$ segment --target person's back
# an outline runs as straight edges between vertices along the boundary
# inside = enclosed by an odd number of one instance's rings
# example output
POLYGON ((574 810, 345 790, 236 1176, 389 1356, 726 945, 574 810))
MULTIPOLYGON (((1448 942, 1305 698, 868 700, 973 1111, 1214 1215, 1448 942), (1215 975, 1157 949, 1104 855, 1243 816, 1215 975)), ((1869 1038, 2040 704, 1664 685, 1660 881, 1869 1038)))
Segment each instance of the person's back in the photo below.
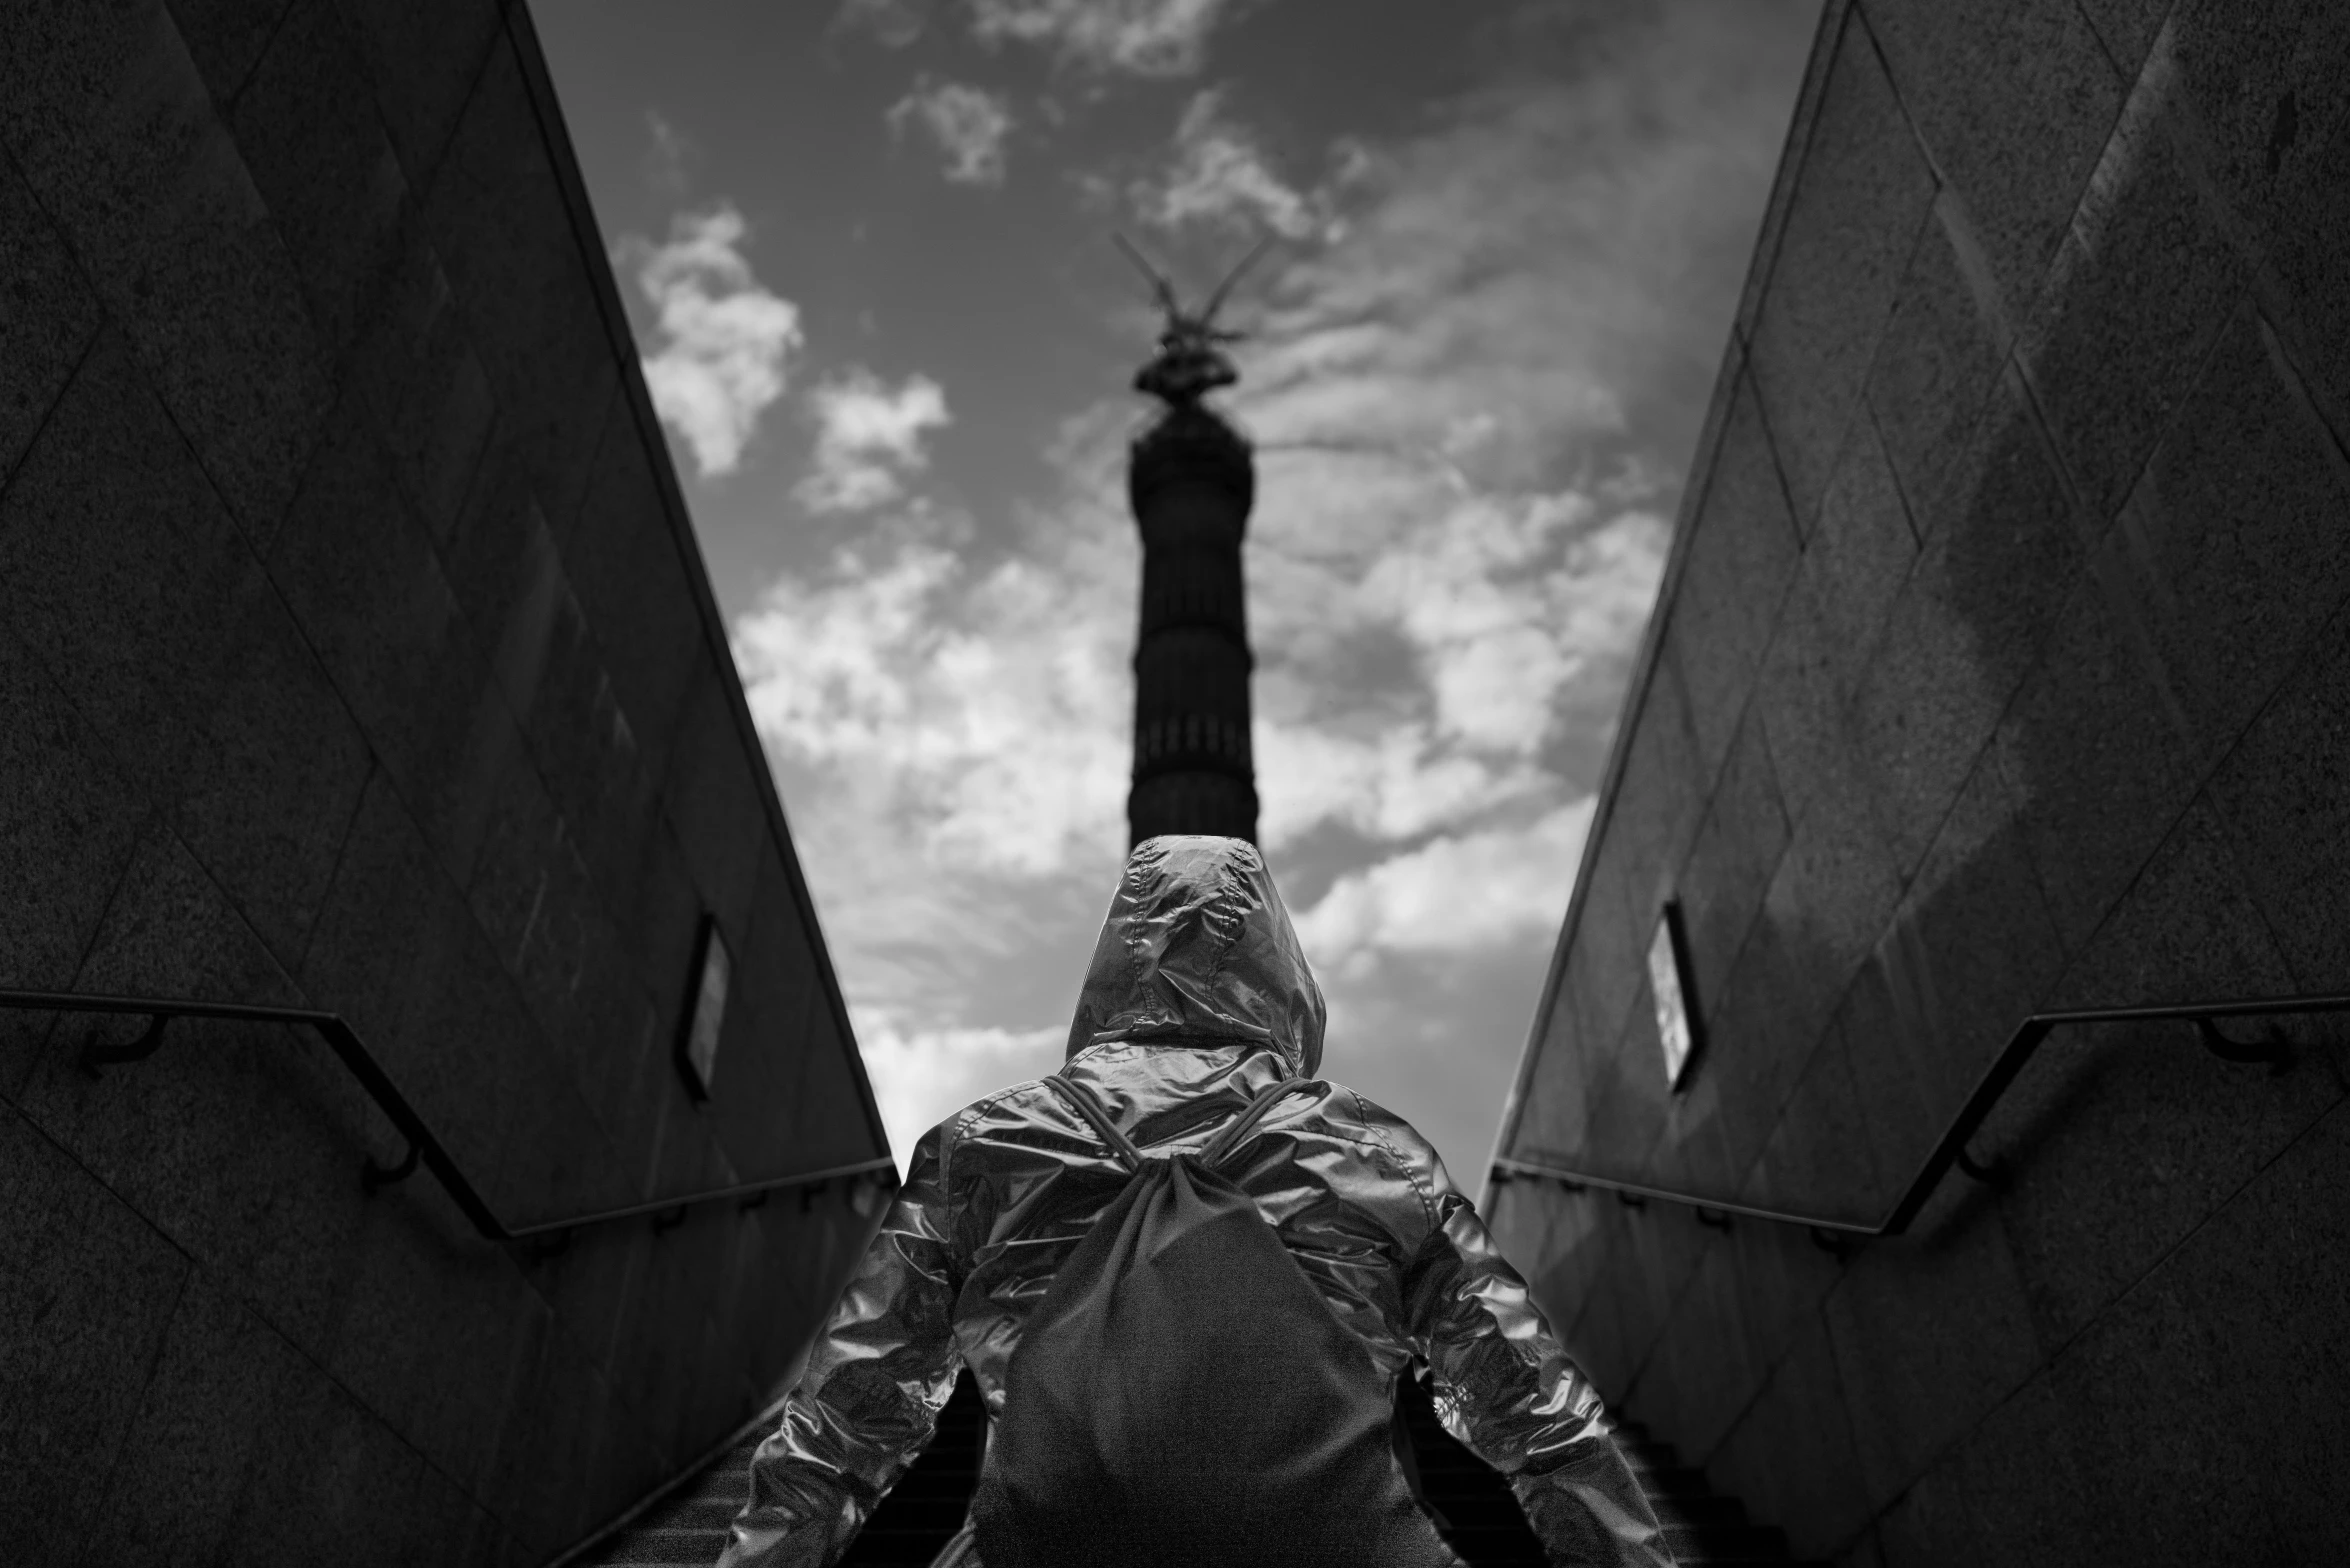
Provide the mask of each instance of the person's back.
MULTIPOLYGON (((1084 985, 1061 1086, 1040 1080, 976 1102, 922 1139, 899 1196, 814 1350, 779 1431, 760 1448, 723 1568, 834 1564, 874 1505, 924 1446, 961 1365, 971 1367, 996 1428, 1005 1426, 1007 1391, 1039 1383, 1035 1356, 1014 1367, 1028 1327, 1078 1248, 1135 1179, 1132 1156, 1202 1155, 1226 1128, 1238 1133, 1210 1179, 1253 1205, 1331 1318, 1360 1349, 1360 1373, 1388 1392, 1416 1358, 1431 1367, 1445 1426, 1506 1474, 1556 1562, 1669 1564, 1655 1520, 1610 1436, 1596 1395, 1546 1331, 1525 1290, 1427 1144, 1409 1124, 1338 1085, 1316 1079, 1324 1006, 1261 859, 1240 840, 1168 837, 1145 842, 1131 856, 1084 985), (1253 1128, 1232 1124, 1262 1099, 1253 1128)), ((1152 1414, 1161 1451, 1212 1470, 1221 1459, 1212 1427, 1242 1406, 1152 1414)), ((1137 1347, 1138 1354, 1212 1370, 1220 1344, 1205 1334, 1200 1341, 1137 1347)), ((1004 1455, 991 1448, 982 1499, 1019 1496, 1004 1455)), ((1446 1560, 1430 1531, 1427 1544, 1380 1548, 1394 1562, 1446 1560)), ((1331 1507, 1326 1498, 1255 1495, 1236 1502, 1261 1507, 1331 1507)), ((1259 1494, 1300 1486, 1305 1469, 1255 1477, 1259 1494)), ((1244 1560, 1272 1564, 1297 1555, 1270 1543, 1244 1560)), ((1228 1326, 1218 1330, 1231 1360, 1245 1359, 1228 1326)), ((1154 1540, 1152 1549, 1183 1561, 1181 1542, 1154 1540)))

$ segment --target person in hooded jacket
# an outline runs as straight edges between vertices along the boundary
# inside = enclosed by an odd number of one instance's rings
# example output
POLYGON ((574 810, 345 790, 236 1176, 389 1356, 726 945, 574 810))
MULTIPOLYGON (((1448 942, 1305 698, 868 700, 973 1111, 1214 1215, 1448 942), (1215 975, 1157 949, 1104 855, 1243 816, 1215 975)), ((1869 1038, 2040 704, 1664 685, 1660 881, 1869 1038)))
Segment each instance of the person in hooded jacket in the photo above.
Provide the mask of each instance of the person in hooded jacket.
MULTIPOLYGON (((1391 1386, 1417 1359, 1433 1372, 1436 1408, 1447 1430, 1506 1476, 1552 1562, 1670 1568, 1663 1534, 1589 1384, 1548 1331, 1528 1292, 1426 1140, 1404 1120, 1317 1073, 1325 1006, 1268 872, 1251 844, 1229 838, 1161 836, 1132 851, 1082 987, 1062 1078, 1075 1080, 1132 1144, 1154 1155, 1202 1148, 1264 1098, 1234 1178, 1322 1301, 1391 1386)), ((720 1568, 829 1568, 928 1442, 962 1365, 972 1370, 993 1426, 1003 1423, 1009 1370, 1029 1319, 1125 1180, 1125 1168, 1068 1095, 1042 1079, 980 1099, 921 1138, 903 1185, 788 1397, 780 1429, 760 1445, 720 1568)), ((957 1568, 977 1568, 967 1526, 957 1568)), ((1456 1561, 1438 1542, 1418 1561, 1456 1561)))

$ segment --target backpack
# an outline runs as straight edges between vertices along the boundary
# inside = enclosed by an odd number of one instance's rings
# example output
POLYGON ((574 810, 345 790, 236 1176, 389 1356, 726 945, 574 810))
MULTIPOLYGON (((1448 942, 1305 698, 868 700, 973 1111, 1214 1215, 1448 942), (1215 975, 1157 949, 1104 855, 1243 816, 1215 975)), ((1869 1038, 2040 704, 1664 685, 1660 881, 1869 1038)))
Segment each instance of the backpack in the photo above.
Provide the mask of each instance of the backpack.
POLYGON ((1084 1116, 1132 1176, 1079 1243, 1032 1312, 1007 1370, 1004 1408, 989 1443, 971 1511, 975 1544, 986 1568, 1183 1568, 1461 1568, 1407 1487, 1392 1446, 1390 1385, 1364 1345, 1338 1320, 1244 1191, 1216 1170, 1279 1099, 1310 1082, 1291 1079, 1264 1092, 1200 1153, 1147 1159, 1084 1086, 1057 1076, 1043 1080, 1084 1116))

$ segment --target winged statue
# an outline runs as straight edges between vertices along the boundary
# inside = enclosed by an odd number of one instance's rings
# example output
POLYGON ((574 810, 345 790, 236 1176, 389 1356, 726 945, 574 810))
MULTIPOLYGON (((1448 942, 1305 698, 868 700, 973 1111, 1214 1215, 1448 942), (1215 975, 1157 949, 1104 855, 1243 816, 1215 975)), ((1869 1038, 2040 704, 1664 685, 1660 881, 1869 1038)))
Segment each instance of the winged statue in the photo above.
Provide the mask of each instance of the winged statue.
POLYGON ((1172 408, 1192 407, 1209 392, 1236 382, 1239 375, 1221 346, 1247 337, 1245 333, 1216 326, 1216 317, 1239 278, 1262 254, 1271 241, 1262 238, 1228 273, 1198 312, 1185 310, 1168 279, 1123 235, 1113 234, 1114 241, 1145 275, 1166 318, 1155 356, 1136 373, 1133 383, 1136 390, 1158 397, 1172 408))

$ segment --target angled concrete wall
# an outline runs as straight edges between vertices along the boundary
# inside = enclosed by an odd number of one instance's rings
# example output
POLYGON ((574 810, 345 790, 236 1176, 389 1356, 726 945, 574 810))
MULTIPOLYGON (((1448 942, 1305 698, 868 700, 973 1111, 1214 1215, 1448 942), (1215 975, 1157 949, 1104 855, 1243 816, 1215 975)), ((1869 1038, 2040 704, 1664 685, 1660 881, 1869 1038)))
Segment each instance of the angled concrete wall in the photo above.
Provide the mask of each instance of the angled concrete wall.
MULTIPOLYGON (((1829 5, 1695 469, 1665 586, 1502 1145, 1503 1154, 1760 1204, 1880 1218, 2019 1020, 2039 1008, 2350 990, 2350 791, 2350 271, 2350 8, 2247 0, 1840 0, 1829 5), (1686 908, 1694 1001, 1709 1040, 1682 1092, 1667 1091, 1644 958, 1663 901, 1686 908)), ((1836 1260, 1799 1232, 1742 1222, 1716 1232, 1682 1212, 1521 1180, 1494 1189, 1498 1229, 1600 1385, 1814 1553, 1856 1563, 2338 1561, 2350 1556, 2350 1513, 2331 1477, 2350 1438, 2350 1114, 2341 1018, 2295 1024, 2301 1064, 2280 1078, 2210 1059, 2181 1025, 2060 1033, 1976 1144, 2015 1171, 1996 1191, 1952 1178, 1912 1239, 1836 1260)))
MULTIPOLYGON (((495 0, 29 0, 0 9, 0 985, 307 1004, 345 1012, 504 1216, 519 1224, 887 1153, 526 14, 495 0), (736 961, 712 1100, 692 1101, 671 1059, 705 915, 736 961)), ((74 1066, 91 1020, 0 1013, 0 1561, 52 1563, 541 1562, 743 1419, 802 1347, 868 1227, 869 1184, 597 1231, 543 1260, 480 1245, 428 1176, 368 1199, 360 1160, 399 1148, 315 1040, 283 1029, 177 1023, 154 1061, 89 1081, 74 1066)))

